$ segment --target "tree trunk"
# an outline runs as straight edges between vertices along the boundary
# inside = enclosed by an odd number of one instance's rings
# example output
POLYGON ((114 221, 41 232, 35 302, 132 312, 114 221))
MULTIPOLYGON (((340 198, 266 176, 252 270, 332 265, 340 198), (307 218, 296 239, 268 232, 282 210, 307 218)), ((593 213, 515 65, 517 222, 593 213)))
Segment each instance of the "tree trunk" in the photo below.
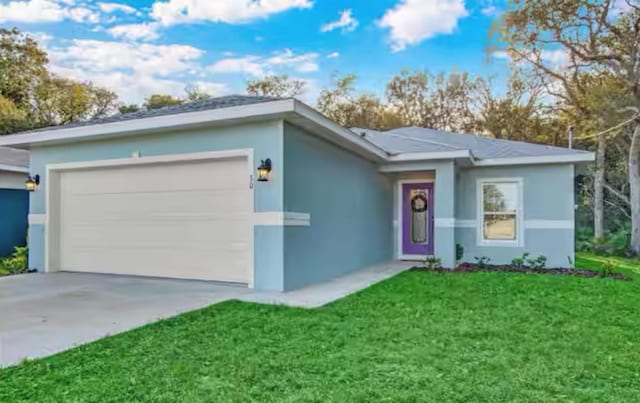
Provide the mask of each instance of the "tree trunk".
POLYGON ((640 255, 640 118, 636 122, 629 153, 628 164, 628 170, 630 190, 631 216, 631 224, 632 222, 630 249, 636 255, 640 255))
POLYGON ((598 138, 598 143, 596 159, 596 168, 594 186, 594 238, 604 238, 604 194, 605 172, 606 139, 605 134, 600 134, 598 138))

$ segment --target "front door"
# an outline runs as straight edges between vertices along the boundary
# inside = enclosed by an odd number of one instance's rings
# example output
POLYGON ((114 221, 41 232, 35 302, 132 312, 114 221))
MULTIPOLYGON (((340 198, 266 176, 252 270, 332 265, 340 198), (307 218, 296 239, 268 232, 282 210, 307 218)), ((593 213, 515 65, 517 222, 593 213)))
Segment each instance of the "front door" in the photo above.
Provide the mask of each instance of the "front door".
POLYGON ((402 185, 402 255, 429 255, 433 254, 433 219, 434 215, 433 204, 433 183, 406 183, 402 185))

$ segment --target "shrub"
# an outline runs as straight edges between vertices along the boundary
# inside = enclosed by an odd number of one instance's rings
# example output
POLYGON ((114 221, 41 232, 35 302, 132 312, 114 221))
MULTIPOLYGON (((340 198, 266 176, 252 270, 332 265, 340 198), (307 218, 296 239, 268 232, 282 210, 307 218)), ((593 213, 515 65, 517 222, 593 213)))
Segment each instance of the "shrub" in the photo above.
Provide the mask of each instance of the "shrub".
POLYGON ((439 269, 442 267, 441 263, 441 259, 434 256, 428 256, 424 259, 423 264, 425 268, 430 270, 439 269))
POLYGON ((615 272, 614 273, 615 266, 612 260, 608 259, 603 263, 602 267, 601 276, 604 277, 611 277, 615 272))
POLYGON ((489 257, 483 256, 481 257, 474 257, 474 258, 476 261, 476 265, 480 268, 487 268, 491 260, 489 257))
POLYGON ((628 255, 630 246, 630 235, 631 233, 629 223, 625 223, 618 226, 616 231, 606 233, 604 237, 600 238, 592 238, 593 234, 590 229, 578 229, 576 232, 576 238, 577 240, 576 247, 578 251, 592 252, 600 255, 611 256, 624 256, 628 255))
POLYGON ((547 257, 543 255, 541 255, 534 259, 527 259, 527 266, 533 269, 543 269, 546 267, 547 257))
POLYGON ((464 247, 460 244, 456 244, 456 261, 459 261, 463 259, 464 253, 464 247))
POLYGON ((0 260, 0 269, 3 269, 11 274, 24 273, 28 271, 28 247, 24 246, 25 247, 15 247, 14 252, 10 257, 4 258, 0 260))
POLYGON ((525 267, 525 262, 527 262, 527 257, 530 255, 528 254, 530 253, 526 252, 520 257, 519 257, 512 259, 511 263, 512 265, 513 266, 520 269, 525 267))

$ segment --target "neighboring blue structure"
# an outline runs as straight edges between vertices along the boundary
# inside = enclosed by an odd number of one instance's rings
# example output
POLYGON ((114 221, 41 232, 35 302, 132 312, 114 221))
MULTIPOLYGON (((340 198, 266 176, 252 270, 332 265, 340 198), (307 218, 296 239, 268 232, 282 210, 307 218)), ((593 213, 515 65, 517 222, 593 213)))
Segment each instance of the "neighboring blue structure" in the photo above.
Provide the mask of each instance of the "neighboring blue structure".
POLYGON ((217 251, 210 266, 220 269, 222 261, 246 263, 246 283, 256 289, 286 291, 327 280, 383 261, 425 259, 424 255, 414 255, 415 245, 429 245, 445 267, 456 266, 456 244, 464 248, 464 262, 484 255, 496 263, 506 263, 525 252, 548 257, 548 266, 567 266, 574 255, 574 167, 593 161, 593 153, 419 128, 406 128, 383 132, 344 128, 294 99, 232 96, 205 100, 174 107, 14 135, 0 140, 1 144, 31 149, 31 171, 44 180, 32 195, 29 236, 31 269, 93 271, 91 267, 75 267, 73 262, 86 262, 91 266, 94 256, 104 256, 99 267, 111 267, 116 262, 134 262, 130 274, 190 278, 187 270, 204 251, 217 251), (269 181, 256 181, 256 167, 267 158, 272 162, 269 181), (204 159, 220 161, 208 176, 193 162, 204 159), (151 252, 161 257, 162 272, 148 261, 151 252), (202 236, 210 225, 225 228, 225 232, 202 236), (145 235, 128 237, 126 247, 113 246, 132 233, 145 235), (153 176, 159 164, 164 164, 164 176, 153 176), (243 159, 243 165, 224 165, 224 161, 243 159), (248 206, 240 212, 223 209, 229 206, 248 206), (110 190, 100 182, 108 173, 110 190), (170 239, 162 233, 184 234, 170 239))
POLYGON ((22 246, 26 245, 27 227, 27 219, 29 211, 29 195, 25 188, 25 181, 28 177, 29 155, 28 151, 11 149, 4 147, 0 147, 0 258, 10 255, 13 251, 15 246, 22 246))
POLYGON ((26 243, 27 227, 27 219, 29 208, 29 196, 27 191, 15 189, 0 189, 0 257, 5 257, 9 255, 13 252, 15 246, 24 246, 26 243))

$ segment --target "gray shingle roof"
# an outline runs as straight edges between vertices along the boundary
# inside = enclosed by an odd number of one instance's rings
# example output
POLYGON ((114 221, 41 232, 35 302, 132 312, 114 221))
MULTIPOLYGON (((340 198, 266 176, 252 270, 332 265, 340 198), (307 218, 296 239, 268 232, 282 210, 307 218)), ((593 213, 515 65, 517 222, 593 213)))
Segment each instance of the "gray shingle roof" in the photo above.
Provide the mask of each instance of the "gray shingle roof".
POLYGON ((350 129, 358 134, 366 133, 364 138, 393 155, 410 152, 436 152, 462 150, 470 150, 476 159, 483 159, 568 155, 587 153, 580 150, 572 150, 565 148, 515 141, 497 139, 478 135, 462 134, 418 127, 406 127, 383 132, 358 128, 350 129))
POLYGON ((25 150, 20 150, 7 147, 0 147, 0 165, 6 165, 27 168, 29 167, 29 152, 25 150))
POLYGON ((171 106, 150 110, 142 110, 135 112, 123 114, 118 114, 102 118, 56 126, 41 128, 22 133, 56 130, 76 127, 87 126, 146 118, 209 110, 221 109, 230 107, 247 105, 280 100, 284 98, 261 96, 229 95, 230 96, 217 97, 196 101, 183 103, 179 105, 171 106))
MULTIPOLYGON (((485 159, 573 155, 588 153, 583 151, 550 146, 498 139, 477 135, 454 133, 419 127, 406 127, 383 132, 379 131, 355 128, 351 129, 354 133, 361 136, 366 140, 391 155, 406 153, 427 152, 438 152, 468 150, 479 160, 485 159)), ((78 127, 89 126, 147 118, 218 109, 262 103, 287 99, 283 98, 260 96, 230 95, 228 96, 211 98, 153 110, 146 110, 125 114, 119 114, 103 118, 34 130, 22 134, 78 127)), ((28 153, 26 157, 12 157, 16 158, 24 158, 24 166, 28 166, 28 153)))

